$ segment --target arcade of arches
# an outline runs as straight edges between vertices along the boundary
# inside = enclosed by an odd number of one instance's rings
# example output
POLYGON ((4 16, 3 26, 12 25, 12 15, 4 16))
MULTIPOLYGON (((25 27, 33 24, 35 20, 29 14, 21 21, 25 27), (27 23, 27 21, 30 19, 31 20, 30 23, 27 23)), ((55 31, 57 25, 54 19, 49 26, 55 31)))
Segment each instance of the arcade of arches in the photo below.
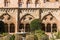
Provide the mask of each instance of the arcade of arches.
MULTIPOLYGON (((41 25, 43 27, 41 29, 46 32, 57 32, 57 28, 56 19, 53 15, 49 13, 48 15, 47 13, 47 15, 43 17, 41 25), (55 18, 55 22, 53 22, 54 20, 55 18)), ((22 17, 21 22, 19 25, 21 25, 19 27, 19 31, 20 33, 23 28, 25 31, 26 32, 30 32, 30 23, 32 19, 33 21, 33 16, 29 15, 26 15, 22 17), (24 24, 24 22, 25 22, 25 23, 24 24)))
POLYGON ((0 21, 0 33, 4 32, 9 33, 14 33, 15 31, 15 25, 12 23, 11 23, 9 28, 9 24, 5 23, 2 21, 0 21))
POLYGON ((45 26, 44 22, 43 24, 42 22, 42 30, 46 32, 57 32, 57 24, 55 23, 51 24, 49 23, 45 26))
POLYGON ((55 17, 50 13, 48 14, 47 15, 43 17, 42 22, 42 30, 46 32, 57 32, 57 21, 55 17))
MULTIPOLYGON (((53 22, 54 18, 55 20, 54 16, 50 15, 52 14, 47 14, 49 15, 44 16, 42 20, 42 25, 41 23, 42 28, 41 29, 46 32, 57 32, 57 26, 56 22, 53 22), (53 23, 51 23, 47 22, 49 21, 53 23), (44 19, 44 17, 45 17, 45 18, 44 19), (47 21, 46 22, 46 20, 47 20, 47 21)), ((28 32, 30 32, 30 22, 35 18, 31 15, 29 14, 25 14, 27 15, 24 15, 20 21, 19 28, 19 32, 23 31, 28 32)), ((2 21, 0 21, 0 32, 5 32, 14 33, 15 31, 15 27, 14 23, 9 24, 5 23, 2 21)))
POLYGON ((20 20, 19 27, 19 31, 20 33, 23 29, 25 32, 30 32, 30 23, 34 18, 32 15, 28 14, 24 15, 20 20))

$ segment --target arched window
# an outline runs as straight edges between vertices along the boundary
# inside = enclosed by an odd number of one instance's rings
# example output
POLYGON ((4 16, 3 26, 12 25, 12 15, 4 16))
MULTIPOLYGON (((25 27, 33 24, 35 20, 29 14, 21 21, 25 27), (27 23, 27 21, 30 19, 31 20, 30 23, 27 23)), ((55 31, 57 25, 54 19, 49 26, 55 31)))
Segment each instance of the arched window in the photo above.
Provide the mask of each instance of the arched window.
POLYGON ((10 0, 4 0, 4 6, 7 7, 8 7, 8 6, 10 2, 10 0))
POLYGON ((24 24, 21 23, 19 29, 20 29, 24 28, 24 24))
POLYGON ((42 28, 41 28, 44 32, 45 30, 45 24, 43 23, 41 23, 42 28))
POLYGON ((22 27, 24 30, 24 24, 20 23, 19 28, 19 32, 21 32, 22 27))
POLYGON ((52 32, 57 32, 57 25, 54 23, 52 26, 52 32))
POLYGON ((35 7, 38 7, 39 1, 40 0, 35 0, 35 7))
POLYGON ((52 24, 48 23, 46 29, 47 32, 51 32, 51 25, 52 24))
POLYGON ((27 0, 26 5, 27 3, 27 8, 31 7, 30 6, 31 0, 27 0))
POLYGON ((11 33, 15 32, 15 25, 16 24, 12 23, 10 25, 10 31, 11 33))
POLYGON ((30 24, 26 24, 25 30, 26 29, 25 31, 28 32, 30 32, 30 24))
POLYGON ((5 32, 8 32, 8 24, 6 22, 4 26, 5 26, 5 32))
POLYGON ((22 5, 22 0, 18 0, 18 5, 21 9, 22 5))

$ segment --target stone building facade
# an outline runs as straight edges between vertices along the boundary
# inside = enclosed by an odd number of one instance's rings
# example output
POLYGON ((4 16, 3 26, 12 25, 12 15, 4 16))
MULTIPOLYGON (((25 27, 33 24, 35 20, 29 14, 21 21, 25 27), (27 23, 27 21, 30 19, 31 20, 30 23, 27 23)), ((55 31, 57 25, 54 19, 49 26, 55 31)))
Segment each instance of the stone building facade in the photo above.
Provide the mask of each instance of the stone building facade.
MULTIPOLYGON (((52 32, 56 32, 60 31, 60 0, 0 0, 0 27, 1 25, 0 30, 2 30, 3 29, 2 25, 4 25, 5 31, 6 32, 10 33, 14 33, 21 32, 22 29, 27 32, 31 31, 30 30, 30 26, 29 28, 30 25, 30 22, 35 19, 39 19, 42 20, 42 30, 43 30, 48 33, 52 32)), ((0 31, 0 32, 1 32, 2 31, 0 31)))

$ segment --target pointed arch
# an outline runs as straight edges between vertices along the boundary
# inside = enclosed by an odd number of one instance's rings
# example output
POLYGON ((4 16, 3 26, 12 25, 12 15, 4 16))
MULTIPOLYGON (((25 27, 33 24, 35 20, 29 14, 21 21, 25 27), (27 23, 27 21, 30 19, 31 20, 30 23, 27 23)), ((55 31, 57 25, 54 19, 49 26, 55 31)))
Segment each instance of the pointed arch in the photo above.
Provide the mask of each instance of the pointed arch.
POLYGON ((20 21, 25 18, 25 17, 29 15, 33 18, 35 18, 30 14, 26 14, 22 17, 21 17, 20 21))
POLYGON ((54 16, 49 12, 49 14, 45 15, 42 19, 42 20, 46 20, 47 18, 46 17, 50 15, 52 16, 51 20, 54 16))
POLYGON ((7 20, 8 20, 12 17, 7 13, 3 14, 0 16, 1 19, 4 19, 4 16, 8 15, 9 16, 7 20))

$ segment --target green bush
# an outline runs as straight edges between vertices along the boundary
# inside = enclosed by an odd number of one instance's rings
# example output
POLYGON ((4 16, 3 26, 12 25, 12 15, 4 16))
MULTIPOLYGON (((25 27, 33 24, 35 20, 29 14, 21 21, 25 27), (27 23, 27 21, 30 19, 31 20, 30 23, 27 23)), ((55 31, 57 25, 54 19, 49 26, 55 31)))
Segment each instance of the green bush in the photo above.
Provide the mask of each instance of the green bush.
POLYGON ((31 31, 33 31, 37 30, 41 28, 40 24, 40 20, 38 19, 34 19, 36 20, 31 21, 30 26, 31 31))
POLYGON ((31 34, 30 34, 26 36, 26 40, 38 40, 38 39, 37 35, 31 34))
POLYGON ((60 33, 59 31, 56 35, 56 38, 59 39, 60 39, 60 33))
POLYGON ((4 36, 8 35, 8 33, 2 33, 3 37, 4 36))
POLYGON ((49 40, 49 37, 43 32, 45 31, 40 30, 36 30, 35 33, 36 36, 37 34, 38 40, 49 40))
POLYGON ((34 40, 38 40, 38 39, 37 35, 34 35, 34 40))
POLYGON ((12 35, 10 38, 10 40, 15 40, 15 35, 12 35))

